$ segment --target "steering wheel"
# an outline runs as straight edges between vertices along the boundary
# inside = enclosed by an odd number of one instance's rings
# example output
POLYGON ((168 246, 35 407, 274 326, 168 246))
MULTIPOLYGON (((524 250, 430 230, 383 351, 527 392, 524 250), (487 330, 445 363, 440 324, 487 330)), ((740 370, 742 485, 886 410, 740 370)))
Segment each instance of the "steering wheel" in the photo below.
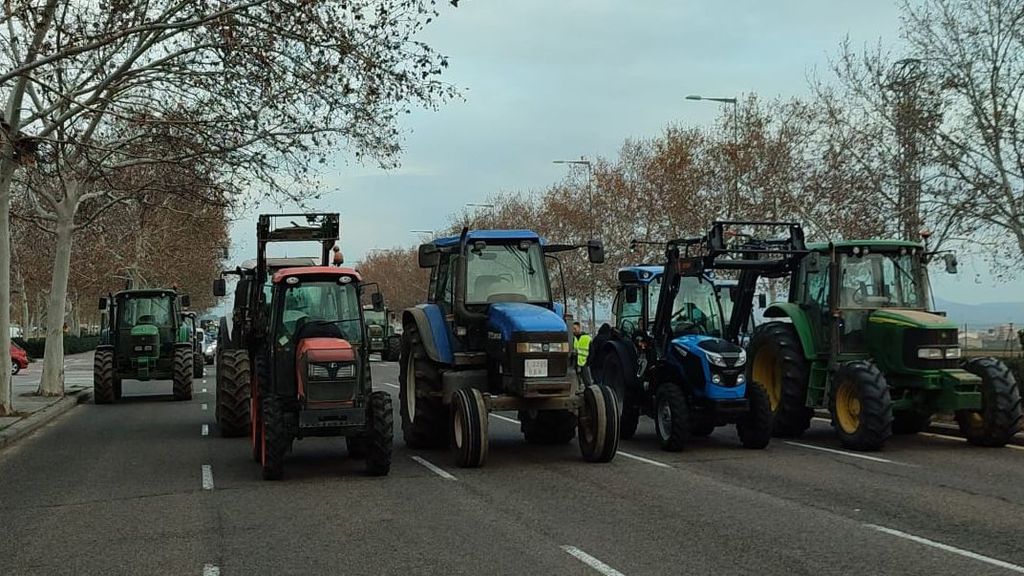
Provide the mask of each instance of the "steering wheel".
POLYGON ((863 304, 865 300, 866 296, 866 284, 861 282, 851 295, 853 302, 857 304, 863 304))
POLYGON ((636 324, 632 320, 624 319, 620 321, 619 331, 630 336, 636 332, 636 324))

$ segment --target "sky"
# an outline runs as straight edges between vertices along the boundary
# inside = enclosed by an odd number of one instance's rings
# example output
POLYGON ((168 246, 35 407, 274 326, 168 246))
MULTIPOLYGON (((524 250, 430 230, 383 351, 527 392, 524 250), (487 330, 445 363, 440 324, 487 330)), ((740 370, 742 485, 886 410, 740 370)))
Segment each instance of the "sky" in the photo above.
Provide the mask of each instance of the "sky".
MULTIPOLYGON (((328 189, 336 190, 309 204, 314 208, 342 213, 342 246, 348 262, 357 262, 371 249, 414 245, 420 238, 409 231, 446 228, 448 215, 497 192, 540 190, 564 178, 567 171, 552 160, 599 156, 614 157, 626 138, 657 136, 670 122, 685 126, 710 126, 719 111, 715 103, 684 100, 687 94, 732 97, 755 93, 763 99, 807 95, 807 78, 816 71, 827 76, 828 61, 846 35, 854 46, 898 43, 898 10, 892 0, 810 0, 709 2, 697 0, 461 0, 458 9, 439 1, 441 14, 419 37, 451 60, 443 79, 461 90, 462 97, 433 110, 416 109, 402 119, 403 149, 400 168, 387 171, 356 163, 342 151, 321 175, 328 189)), ((934 274, 935 294, 957 303, 1024 301, 1024 272, 1014 282, 994 282, 983 259, 960 253, 959 275, 934 274)), ((290 206, 264 205, 233 223, 231 262, 253 257, 256 214, 290 206)))

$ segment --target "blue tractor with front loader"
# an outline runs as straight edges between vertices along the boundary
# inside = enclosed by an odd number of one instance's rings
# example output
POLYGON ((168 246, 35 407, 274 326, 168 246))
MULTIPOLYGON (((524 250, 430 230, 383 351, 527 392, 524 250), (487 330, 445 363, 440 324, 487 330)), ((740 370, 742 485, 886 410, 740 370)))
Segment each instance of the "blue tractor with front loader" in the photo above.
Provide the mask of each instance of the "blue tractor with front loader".
POLYGON ((571 338, 563 304, 553 301, 548 262, 557 260, 557 253, 586 247, 591 264, 604 262, 602 243, 594 239, 582 245, 550 244, 534 232, 525 230, 462 230, 460 235, 435 239, 419 247, 419 266, 431 271, 427 302, 405 310, 402 315, 403 329, 400 372, 400 410, 405 443, 412 448, 446 448, 453 444, 459 467, 479 467, 486 461, 488 450, 488 414, 492 411, 517 411, 526 442, 538 444, 566 444, 579 433, 579 445, 585 461, 610 462, 617 452, 619 413, 614 393, 599 385, 581 386, 570 363, 571 338))

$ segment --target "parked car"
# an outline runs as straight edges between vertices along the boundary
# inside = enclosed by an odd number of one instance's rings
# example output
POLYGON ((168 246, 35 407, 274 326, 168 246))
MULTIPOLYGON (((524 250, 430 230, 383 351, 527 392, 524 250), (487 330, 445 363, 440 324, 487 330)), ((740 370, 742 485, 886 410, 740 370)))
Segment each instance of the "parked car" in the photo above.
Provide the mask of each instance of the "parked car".
POLYGON ((12 362, 11 367, 11 371, 12 375, 17 374, 23 369, 27 368, 29 363, 27 352, 15 343, 11 342, 10 353, 12 362))
POLYGON ((205 342, 203 346, 203 353, 205 361, 205 364, 209 365, 213 364, 216 355, 217 345, 216 333, 212 334, 207 332, 205 336, 205 342))

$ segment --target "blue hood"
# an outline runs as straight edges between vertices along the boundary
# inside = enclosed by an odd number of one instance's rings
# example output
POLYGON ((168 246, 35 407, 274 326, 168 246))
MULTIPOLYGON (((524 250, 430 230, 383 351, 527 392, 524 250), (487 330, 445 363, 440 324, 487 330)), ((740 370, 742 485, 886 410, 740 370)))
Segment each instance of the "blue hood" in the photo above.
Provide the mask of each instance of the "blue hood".
POLYGON ((500 332, 503 340, 510 340, 513 332, 568 332, 564 319, 554 312, 538 305, 516 302, 491 303, 488 310, 488 321, 489 329, 500 332))

